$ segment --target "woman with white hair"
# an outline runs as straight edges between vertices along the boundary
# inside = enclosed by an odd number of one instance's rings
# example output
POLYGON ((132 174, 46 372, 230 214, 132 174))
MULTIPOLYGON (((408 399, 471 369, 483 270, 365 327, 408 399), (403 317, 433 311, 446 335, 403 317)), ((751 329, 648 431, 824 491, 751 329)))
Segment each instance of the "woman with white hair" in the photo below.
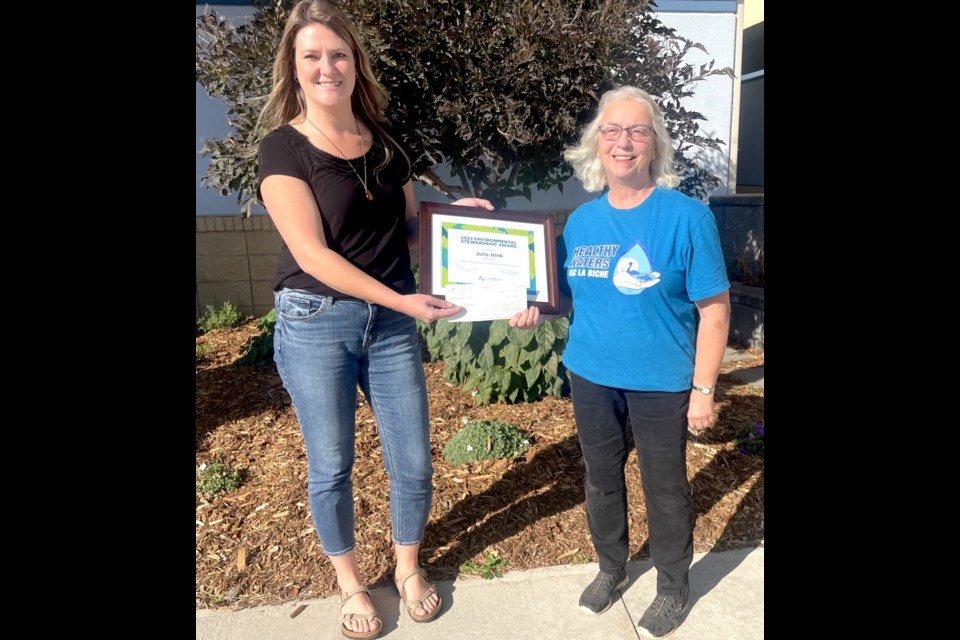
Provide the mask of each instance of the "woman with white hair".
MULTIPOLYGON (((651 557, 657 572, 657 595, 638 623, 642 636, 663 638, 675 631, 688 604, 688 576, 693 554, 693 520, 686 466, 687 431, 698 433, 714 424, 714 391, 729 330, 729 284, 714 215, 704 204, 672 189, 680 182, 673 168, 673 147, 660 110, 648 93, 627 85, 604 94, 578 145, 564 152, 585 189, 604 193, 571 213, 557 250, 561 291, 572 299, 572 316, 563 361, 569 374, 577 431, 586 466, 585 492, 588 524, 599 561, 599 573, 580 597, 579 608, 590 614, 604 613, 627 582, 628 537, 625 474, 628 417, 636 445, 648 517, 651 557)), ((534 328, 542 318, 534 306, 512 317, 510 326, 534 328)))

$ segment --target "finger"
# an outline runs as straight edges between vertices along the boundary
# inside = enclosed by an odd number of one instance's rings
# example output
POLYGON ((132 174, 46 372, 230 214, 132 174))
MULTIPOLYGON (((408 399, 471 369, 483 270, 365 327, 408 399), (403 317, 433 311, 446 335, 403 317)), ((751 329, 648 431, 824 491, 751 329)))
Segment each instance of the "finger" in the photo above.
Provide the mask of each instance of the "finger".
POLYGON ((428 305, 438 309, 442 309, 457 308, 456 304, 450 301, 437 298, 433 297, 429 297, 427 301, 428 305))
POLYGON ((456 314, 460 312, 461 308, 455 305, 451 307, 447 308, 434 308, 434 312, 438 318, 448 317, 456 314))

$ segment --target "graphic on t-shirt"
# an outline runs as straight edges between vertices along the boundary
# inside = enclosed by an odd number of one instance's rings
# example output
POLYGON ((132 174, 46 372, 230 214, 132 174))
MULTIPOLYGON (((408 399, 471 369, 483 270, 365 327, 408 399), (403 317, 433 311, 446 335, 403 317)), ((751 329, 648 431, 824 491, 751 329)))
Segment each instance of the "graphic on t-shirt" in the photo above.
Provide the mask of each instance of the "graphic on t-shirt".
POLYGON ((568 277, 580 277, 609 279, 610 275, 609 269, 612 257, 615 257, 620 245, 616 244, 600 244, 598 245, 583 245, 575 247, 566 265, 568 277))
POLYGON ((645 289, 657 284, 660 280, 660 272, 652 271, 650 261, 638 241, 618 260, 614 269, 613 283, 619 292, 626 295, 637 295, 645 289))

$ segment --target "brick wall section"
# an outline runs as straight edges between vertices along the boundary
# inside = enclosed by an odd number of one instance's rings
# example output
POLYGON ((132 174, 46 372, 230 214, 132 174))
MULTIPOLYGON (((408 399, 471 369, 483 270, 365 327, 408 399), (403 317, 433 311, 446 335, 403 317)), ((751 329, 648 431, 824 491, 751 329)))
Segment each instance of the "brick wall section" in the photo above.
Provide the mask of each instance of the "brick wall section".
POLYGON ((741 345, 764 350, 764 288, 744 285, 733 281, 730 292, 731 302, 731 311, 729 339, 741 345))
POLYGON ((739 279, 740 270, 737 260, 743 260, 752 273, 756 274, 756 262, 764 243, 764 194, 742 195, 714 196, 709 199, 709 205, 716 218, 725 260, 731 279, 739 279))
POLYGON ((218 309, 228 300, 246 314, 258 316, 266 314, 273 306, 271 284, 282 242, 268 215, 257 215, 247 218, 236 216, 196 216, 196 290, 198 319, 211 306, 218 309))
POLYGON ((751 195, 717 196, 710 198, 710 207, 716 217, 724 256, 731 282, 731 315, 730 340, 739 344, 764 350, 764 287, 745 286, 740 281, 741 263, 756 276, 757 260, 764 245, 764 194, 751 195))

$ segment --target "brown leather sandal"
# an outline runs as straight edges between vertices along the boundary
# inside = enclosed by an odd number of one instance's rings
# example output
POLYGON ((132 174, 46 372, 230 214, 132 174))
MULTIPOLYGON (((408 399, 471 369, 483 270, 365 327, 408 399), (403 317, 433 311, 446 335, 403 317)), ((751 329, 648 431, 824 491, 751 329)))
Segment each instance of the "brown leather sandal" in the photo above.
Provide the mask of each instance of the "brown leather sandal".
POLYGON ((395 579, 395 585, 410 617, 417 622, 426 622, 434 618, 440 611, 442 607, 442 600, 439 601, 433 610, 425 614, 420 615, 415 613, 417 607, 425 608, 422 603, 433 594, 437 593, 437 589, 435 585, 427 581, 427 575, 425 570, 418 568, 418 569, 406 575, 395 579), (428 588, 421 599, 408 599, 406 595, 404 587, 407 580, 419 574, 427 582, 428 588))
POLYGON ((369 594, 369 590, 366 586, 362 586, 353 592, 341 591, 338 602, 341 612, 338 621, 341 633, 347 638, 365 640, 376 638, 382 632, 383 624, 378 614, 374 613, 342 613, 342 608, 350 598, 359 593, 365 593, 369 594), (343 624, 351 619, 366 620, 379 623, 376 629, 367 632, 353 631, 343 624))

